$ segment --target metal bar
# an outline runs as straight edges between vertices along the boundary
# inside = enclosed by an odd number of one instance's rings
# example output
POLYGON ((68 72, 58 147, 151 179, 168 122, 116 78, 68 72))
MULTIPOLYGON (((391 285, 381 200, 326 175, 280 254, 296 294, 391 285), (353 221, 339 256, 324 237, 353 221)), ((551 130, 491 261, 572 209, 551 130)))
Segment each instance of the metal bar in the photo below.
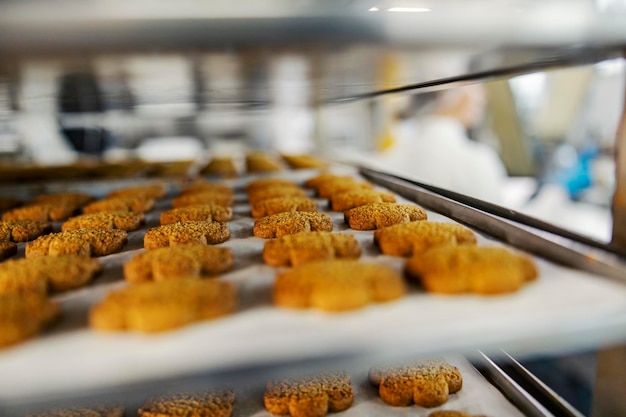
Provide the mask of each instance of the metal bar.
MULTIPOLYGON (((626 247, 613 247, 608 244, 554 225, 514 210, 510 209, 472 197, 413 180, 408 180, 404 180, 434 193, 477 209, 506 219, 556 235, 590 246, 613 252, 622 255, 626 255, 626 247)), ((388 174, 396 178, 403 179, 397 176, 388 174)), ((363 167, 363 171, 370 170, 363 167)))
POLYGON ((524 74, 580 65, 585 65, 592 64, 611 57, 615 57, 616 53, 614 49, 609 48, 604 50, 600 49, 594 50, 582 50, 570 55, 544 59, 543 60, 486 70, 466 73, 461 75, 404 85, 398 87, 373 91, 360 94, 356 94, 334 97, 326 100, 326 104, 351 102, 359 100, 372 98, 385 95, 401 93, 416 90, 424 90, 438 88, 442 86, 450 86, 464 82, 485 81, 491 79, 501 78, 507 76, 511 77, 524 74))
POLYGON ((569 417, 584 417, 584 415, 577 410, 564 399, 528 370, 510 355, 504 351, 505 355, 503 361, 497 361, 506 368, 510 368, 512 372, 508 374, 529 391, 532 396, 558 416, 569 417))
POLYGON ((409 181, 369 169, 362 169, 361 174, 366 178, 375 183, 388 188, 404 197, 454 220, 458 221, 506 243, 535 255, 569 267, 582 270, 621 281, 626 283, 626 268, 618 263, 611 264, 593 257, 588 253, 579 252, 551 241, 496 217, 421 188, 409 181))
POLYGON ((493 361, 480 350, 478 357, 473 360, 478 367, 480 372, 491 381, 492 384, 497 388, 521 411, 526 415, 530 417, 556 417, 545 407, 528 393, 493 361))

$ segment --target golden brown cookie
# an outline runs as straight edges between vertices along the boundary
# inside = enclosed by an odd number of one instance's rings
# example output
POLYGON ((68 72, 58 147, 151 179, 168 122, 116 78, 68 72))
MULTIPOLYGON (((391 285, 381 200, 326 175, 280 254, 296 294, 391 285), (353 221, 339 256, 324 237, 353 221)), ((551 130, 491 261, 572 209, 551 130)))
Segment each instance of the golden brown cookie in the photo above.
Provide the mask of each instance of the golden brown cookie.
POLYGON ((284 212, 290 212, 301 211, 314 212, 318 211, 317 201, 303 197, 296 197, 282 196, 261 200, 256 203, 251 205, 251 213, 252 217, 257 218, 263 217, 284 212))
POLYGON ((372 302, 385 302, 397 299, 403 296, 406 291, 404 282, 401 275, 394 269, 385 265, 369 263, 362 263, 352 260, 332 260, 308 263, 279 274, 276 279, 273 291, 273 302, 278 306, 292 308, 307 308, 312 307, 327 311, 341 311, 361 308, 372 302))
POLYGON ((163 184, 153 184, 151 185, 147 185, 128 187, 123 188, 112 191, 107 195, 107 198, 130 197, 158 200, 166 196, 167 190, 166 186, 163 184))
POLYGON ((30 259, 9 260, 0 264, 0 293, 35 293, 41 295, 45 295, 50 292, 60 292, 84 286, 92 280, 95 275, 101 271, 101 266, 98 260, 76 255, 62 255, 58 256, 46 256, 30 259))
POLYGON ((246 186, 245 189, 247 193, 252 193, 260 189, 269 188, 277 186, 290 186, 293 188, 297 188, 298 186, 296 183, 290 180, 278 178, 264 178, 249 182, 246 186))
POLYGON ((221 273, 229 269, 233 263, 233 255, 231 249, 204 245, 178 245, 169 247, 159 248, 139 254, 124 264, 124 276, 127 281, 133 283, 185 278, 198 278, 221 273))
POLYGON ((38 196, 30 200, 27 205, 66 205, 78 208, 94 199, 91 195, 83 193, 63 192, 64 193, 46 194, 38 196))
POLYGON ((28 414, 27 417, 124 417, 124 407, 120 406, 94 406, 92 407, 73 407, 61 409, 55 409, 34 413, 28 414))
POLYGON ((280 163, 274 158, 268 154, 257 152, 246 155, 245 163, 247 172, 252 173, 266 172, 277 171, 282 169, 280 163))
POLYGON ((0 196, 0 213, 16 207, 20 205, 21 204, 21 200, 11 197, 6 197, 0 196))
POLYGON ((169 224, 149 229, 144 236, 144 247, 147 249, 153 249, 170 246, 185 244, 216 244, 224 242, 230 238, 230 231, 226 223, 213 221, 191 221, 189 222, 169 224))
POLYGON ((69 219, 62 225, 62 231, 67 231, 81 229, 118 229, 128 231, 138 230, 145 220, 143 213, 136 213, 120 211, 118 212, 106 212, 80 215, 69 219))
POLYGON ((367 189, 372 189, 373 185, 370 183, 356 180, 352 178, 340 178, 330 181, 324 182, 317 186, 317 193, 320 198, 329 198, 333 195, 348 191, 353 191, 367 189))
POLYGON ((16 293, 0 295, 0 347, 8 346, 29 338, 42 331, 44 327, 52 322, 59 315, 59 308, 57 304, 50 301, 45 297, 32 294, 19 294, 16 293))
POLYGON ((55 221, 60 221, 65 220, 74 214, 78 207, 74 205, 58 204, 49 204, 35 204, 18 207, 3 213, 2 220, 30 220, 42 222, 55 221))
POLYGON ((267 187, 248 192, 248 198, 251 205, 253 206, 259 203, 264 200, 279 197, 306 197, 306 193, 305 190, 289 185, 280 186, 276 185, 277 186, 267 187))
POLYGON ((327 214, 314 212, 284 212, 260 218, 255 221, 253 228, 253 232, 254 236, 267 239, 278 237, 301 232, 314 231, 332 231, 333 227, 331 218, 327 214))
POLYGON ((138 411, 139 417, 231 417, 235 398, 234 390, 230 388, 223 389, 190 394, 172 394, 151 399, 144 404, 138 411))
POLYGON ((452 410, 439 410, 432 412, 426 417, 487 417, 483 415, 478 415, 470 414, 460 411, 452 410))
POLYGON ((407 260, 405 269, 408 276, 420 282, 427 291, 436 293, 453 294, 472 292, 485 295, 511 292, 516 291, 525 283, 535 280, 538 274, 536 266, 530 257, 498 247, 487 247, 468 245, 459 246, 443 246, 434 248, 407 260))
POLYGON ((0 261, 1 261, 7 258, 16 254, 17 254, 17 245, 14 243, 8 240, 0 240, 0 261))
POLYGON ((210 161, 200 172, 201 175, 213 175, 227 177, 231 178, 237 176, 237 170, 233 158, 229 157, 213 157, 210 161))
POLYGON ((386 192, 367 189, 358 189, 356 190, 347 191, 331 195, 330 200, 330 206, 333 211, 344 211, 352 208, 374 203, 389 202, 395 203, 396 199, 393 194, 386 192))
POLYGON ((423 221, 415 221, 413 222, 402 223, 379 229, 374 232, 374 243, 378 245, 383 253, 387 255, 400 256, 407 256, 416 255, 435 247, 445 245, 476 244, 476 237, 471 230, 458 224, 423 221))
POLYGON ((197 205, 215 204, 227 207, 234 205, 234 195, 230 192, 224 192, 220 190, 207 190, 199 192, 190 193, 179 196, 173 199, 172 206, 175 208, 197 205))
POLYGON ((203 205, 191 206, 182 207, 162 212, 160 216, 160 224, 163 225, 171 224, 179 222, 198 221, 217 221, 224 222, 232 220, 233 213, 231 208, 215 204, 207 204, 203 205))
POLYGON ((302 232, 267 241, 264 246, 263 253, 263 259, 265 263, 271 266, 298 266, 305 263, 322 260, 328 260, 338 258, 356 259, 360 257, 361 253, 361 248, 354 236, 342 233, 318 232, 302 232))
POLYGON ((301 169, 322 168, 328 165, 328 162, 314 156, 306 154, 299 155, 282 155, 283 160, 288 164, 290 168, 295 169, 301 169))
POLYGON ((27 417, 124 417, 124 407, 120 406, 94 406, 92 407, 74 407, 59 409, 55 409, 34 413, 28 414, 27 417))
POLYGON ((105 299, 91 310, 89 318, 90 325, 93 329, 108 331, 119 331, 124 330, 142 332, 157 332, 170 330, 190 324, 197 321, 216 318, 233 312, 236 305, 236 289, 232 284, 219 280, 180 279, 140 283, 109 293, 105 299))
POLYGON ((30 220, 6 220, 4 221, 0 221, 0 240, 8 240, 14 242, 23 242, 32 240, 44 234, 52 232, 52 225, 48 222, 41 222, 30 220))
POLYGON ((462 387, 462 376, 458 368, 442 360, 433 360, 431 361, 415 362, 398 366, 379 368, 372 368, 369 373, 370 382, 379 388, 379 395, 384 402, 393 406, 408 406, 414 403, 420 406, 430 408, 438 406, 447 402, 449 395, 458 392, 462 387))
POLYGON ((396 224, 427 219, 427 214, 422 208, 415 205, 395 203, 374 203, 344 211, 344 220, 352 229, 361 230, 367 230, 378 229, 396 224))
POLYGON ((216 192, 233 195, 234 193, 233 189, 227 185, 202 181, 197 181, 183 187, 180 193, 180 195, 192 194, 204 192, 216 192))
POLYGON ((268 382, 264 396, 264 404, 267 411, 273 414, 282 415, 290 415, 294 417, 323 417, 329 412, 340 412, 349 408, 354 400, 354 396, 349 375, 344 372, 328 372, 318 375, 268 382))
POLYGON ((32 258, 40 256, 52 255, 71 254, 83 256, 103 256, 120 251, 127 241, 127 232, 117 229, 79 229, 76 230, 54 233, 40 237, 32 242, 27 243, 25 252, 26 258, 32 258))
POLYGON ((153 209, 155 204, 155 200, 150 198, 138 197, 115 197, 113 198, 107 198, 93 202, 83 207, 82 211, 86 214, 91 214, 105 212, 120 212, 118 211, 137 213, 144 213, 153 209))
POLYGON ((334 181, 338 179, 352 179, 352 177, 341 175, 329 173, 326 172, 311 178, 307 179, 304 183, 304 187, 309 188, 317 189, 320 185, 325 183, 334 181))

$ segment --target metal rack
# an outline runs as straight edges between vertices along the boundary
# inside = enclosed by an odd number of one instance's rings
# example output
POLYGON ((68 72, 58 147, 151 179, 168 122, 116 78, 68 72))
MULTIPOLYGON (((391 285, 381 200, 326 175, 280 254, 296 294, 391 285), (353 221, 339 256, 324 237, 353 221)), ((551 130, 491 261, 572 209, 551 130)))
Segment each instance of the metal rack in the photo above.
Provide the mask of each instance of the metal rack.
MULTIPOLYGON (((425 1, 416 6, 389 0, 299 2, 276 0, 207 3, 197 0, 178 2, 129 2, 109 5, 63 0, 54 2, 33 1, 0 3, 0 82, 13 88, 21 82, 24 68, 34 63, 54 61, 63 71, 93 69, 101 58, 125 59, 130 57, 149 60, 156 55, 171 54, 184 57, 195 74, 201 71, 215 53, 225 53, 236 58, 239 63, 234 87, 217 81, 210 88, 195 81, 194 87, 207 94, 190 97, 193 109, 226 108, 244 112, 272 105, 268 73, 274 60, 287 53, 296 55, 310 63, 308 84, 310 105, 316 107, 341 104, 411 91, 427 91, 467 82, 477 82, 519 74, 589 64, 624 55, 626 44, 626 10, 616 2, 558 1, 536 2, 512 1, 425 1), (406 54, 421 58, 409 73, 382 76, 383 63, 390 57, 406 54), (453 66, 433 77, 426 64, 444 50, 447 57, 473 63, 471 68, 453 66)), ((626 250, 626 108, 616 142, 617 158, 616 190, 613 201, 613 239, 609 245, 590 245, 602 252, 603 262, 587 262, 579 252, 563 249, 562 243, 534 247, 542 255, 554 254, 561 262, 602 275, 624 279, 623 256, 626 250)), ((211 368, 208 374, 187 373, 188 387, 197 387, 211 380, 235 381, 255 375, 281 374, 296 366, 304 370, 338 364, 355 365, 361 362, 363 352, 335 350, 303 362, 296 352, 289 360, 272 363, 249 363, 243 367, 211 368)), ((626 336, 617 330, 623 328, 624 317, 618 313, 596 326, 587 322, 584 329, 568 328, 561 344, 544 334, 529 338, 536 348, 519 349, 524 354, 547 350, 567 349, 570 342, 586 338, 586 347, 626 342, 626 336)), ((112 387, 96 393, 101 399, 133 390, 137 392, 158 391, 174 381, 154 380, 151 376, 137 385, 112 387)), ((435 349, 411 349, 407 344, 393 355, 432 354, 435 349)), ((381 348, 367 355, 368 359, 385 357, 381 348)), ((43 97, 25 96, 21 100, 37 102, 43 97)), ((482 346, 456 346, 465 352, 482 346)), ((469 202, 447 195, 464 207, 469 202)), ((538 224, 539 229, 551 231, 549 225, 538 224)), ((373 178, 379 174, 363 171, 366 177, 373 178)), ((495 348, 502 340, 494 340, 488 347, 495 348)), ((477 227, 473 219, 460 220, 477 227)), ((23 398, 12 406, 24 407, 23 398)), ((513 350, 517 341, 507 340, 513 350)), ((396 180, 386 178, 385 187, 396 180)), ((429 197, 432 190, 421 191, 429 197)))

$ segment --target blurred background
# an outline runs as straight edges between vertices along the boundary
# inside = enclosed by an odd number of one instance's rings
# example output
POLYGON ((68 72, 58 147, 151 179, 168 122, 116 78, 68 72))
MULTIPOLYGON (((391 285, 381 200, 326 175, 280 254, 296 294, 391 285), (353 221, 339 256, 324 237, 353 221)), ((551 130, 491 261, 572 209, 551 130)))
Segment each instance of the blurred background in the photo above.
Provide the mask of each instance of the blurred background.
MULTIPOLYGON (((481 59, 456 52, 425 52, 361 51, 340 51, 342 68, 333 67, 332 55, 319 60, 309 53, 284 52, 267 54, 217 52, 198 54, 139 54, 102 56, 79 62, 46 58, 22 61, 0 84, 0 164, 65 164, 84 159, 170 161, 225 156, 242 157, 247 149, 261 149, 290 154, 311 153, 346 161, 384 164, 382 168, 514 208, 605 241, 610 239, 611 223, 609 207, 615 184, 614 147, 625 89, 624 60, 620 57, 590 64, 477 81, 471 81, 356 99, 349 98, 384 85, 399 85, 415 76, 436 79, 480 71, 481 59), (463 95, 470 96, 462 106, 476 110, 470 123, 463 123, 464 137, 492 150, 503 166, 502 181, 486 186, 476 179, 472 188, 446 177, 446 169, 423 165, 432 147, 448 153, 453 167, 454 155, 436 138, 443 133, 420 131, 420 120, 433 115, 435 101, 463 101, 463 95), (389 160, 394 151, 411 156, 405 162, 389 160), (480 194, 488 187, 498 187, 497 193, 480 194)), ((479 169, 480 163, 467 166, 464 174, 479 169)), ((475 173, 475 177, 496 175, 488 171, 475 173)))

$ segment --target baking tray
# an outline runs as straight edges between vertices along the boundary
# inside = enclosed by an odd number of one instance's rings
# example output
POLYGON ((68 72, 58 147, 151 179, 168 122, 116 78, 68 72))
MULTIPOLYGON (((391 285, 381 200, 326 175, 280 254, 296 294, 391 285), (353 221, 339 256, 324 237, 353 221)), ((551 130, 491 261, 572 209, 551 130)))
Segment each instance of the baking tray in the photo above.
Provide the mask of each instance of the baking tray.
MULTIPOLYGON (((239 287, 240 307, 236 313, 223 319, 195 324, 176 331, 151 336, 119 333, 105 334, 93 332, 86 327, 87 310, 109 291, 123 286, 122 264, 141 250, 145 228, 157 225, 160 212, 169 207, 169 200, 162 200, 155 210, 147 215, 147 226, 129 234, 129 241, 122 252, 100 258, 106 270, 88 287, 53 297, 61 304, 64 318, 58 325, 40 337, 0 352, 0 405, 10 406, 50 398, 57 398, 181 376, 203 374, 205 378, 234 374, 250 382, 261 382, 266 376, 257 369, 290 369, 311 359, 332 364, 339 360, 353 364, 366 358, 371 363, 393 358, 439 355, 452 352, 473 354, 478 347, 487 352, 499 352, 501 347, 516 356, 584 349, 626 340, 626 286, 595 274, 564 267, 536 257, 540 278, 516 293, 497 297, 429 295, 413 285, 406 297, 395 302, 375 305, 356 311, 339 314, 279 309, 271 306, 270 291, 277 269, 261 264, 261 251, 265 240, 251 236, 253 221, 247 214, 249 209, 241 192, 229 226, 233 237, 222 245, 233 249, 235 260, 234 269, 220 278, 234 283, 239 287)), ((347 230, 342 213, 330 213, 336 230, 353 234, 363 247, 363 261, 384 263, 401 270, 404 259, 382 255, 373 244, 371 231, 347 230)), ((67 183, 67 189, 84 190, 97 194, 116 187, 116 182, 67 183)), ((300 180, 316 175, 311 171, 285 171, 275 175, 300 180)), ((246 177, 226 182, 237 188, 254 177, 246 177)), ((452 221, 429 210, 429 220, 452 221)), ((483 235, 479 235, 479 244, 499 244, 483 235)), ((336 171, 358 175, 351 167, 339 167, 336 171)), ((172 194, 176 192, 177 184, 170 181, 172 194)), ((22 243, 18 256, 24 256, 22 243)), ((325 203, 320 199, 320 205, 325 211, 325 203)))

